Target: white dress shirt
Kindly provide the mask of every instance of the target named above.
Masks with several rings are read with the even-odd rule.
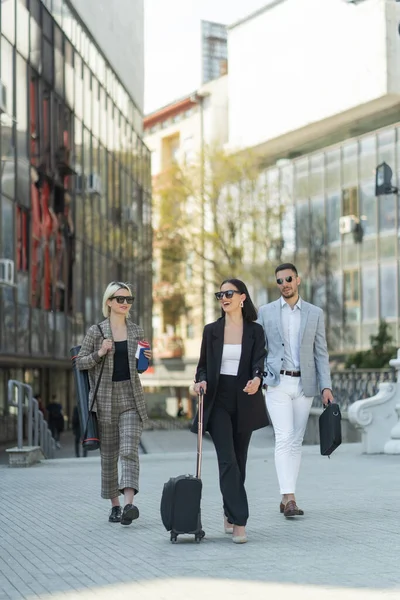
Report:
[[[301,315],[301,299],[299,298],[296,304],[292,307],[281,296],[281,320],[284,342],[284,358],[282,366],[282,370],[295,371],[300,371],[300,337]]]

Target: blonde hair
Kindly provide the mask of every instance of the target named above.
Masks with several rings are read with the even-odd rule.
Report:
[[[107,287],[104,293],[102,303],[102,311],[105,318],[109,317],[110,312],[110,308],[107,303],[108,300],[120,289],[124,289],[128,291],[133,295],[132,292],[131,287],[126,283],[116,281],[112,281]]]

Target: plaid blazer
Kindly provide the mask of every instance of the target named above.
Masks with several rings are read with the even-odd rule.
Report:
[[[91,325],[82,343],[81,349],[76,360],[77,369],[88,371],[90,385],[89,400],[90,407],[96,382],[100,373],[102,358],[97,354],[102,344],[103,338],[97,325]],[[142,328],[127,319],[127,330],[128,356],[131,379],[132,391],[138,413],[143,422],[148,419],[147,412],[143,390],[136,365],[136,353],[138,341],[144,339],[144,333]],[[112,386],[112,379],[114,363],[115,346],[113,342],[113,349],[106,354],[104,368],[93,410],[97,412],[97,407],[101,408],[102,419],[106,422],[111,422]],[[100,323],[104,337],[112,339],[112,333],[109,318]]]

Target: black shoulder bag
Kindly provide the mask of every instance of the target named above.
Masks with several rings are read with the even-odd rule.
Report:
[[[100,446],[99,429],[98,425],[97,414],[93,410],[94,403],[96,399],[103,372],[105,361],[105,356],[102,360],[102,363],[98,379],[97,380],[91,404],[89,410],[88,417],[83,438],[82,443],[83,448],[88,451],[97,450]],[[97,325],[103,338],[104,340],[104,335],[100,326],[101,325]]]

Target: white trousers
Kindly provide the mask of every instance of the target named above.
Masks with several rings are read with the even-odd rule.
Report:
[[[268,387],[266,395],[266,404],[274,428],[275,438],[275,465],[281,494],[294,494],[301,461],[302,444],[313,399],[304,395],[301,379],[281,374],[280,384],[275,387]]]

